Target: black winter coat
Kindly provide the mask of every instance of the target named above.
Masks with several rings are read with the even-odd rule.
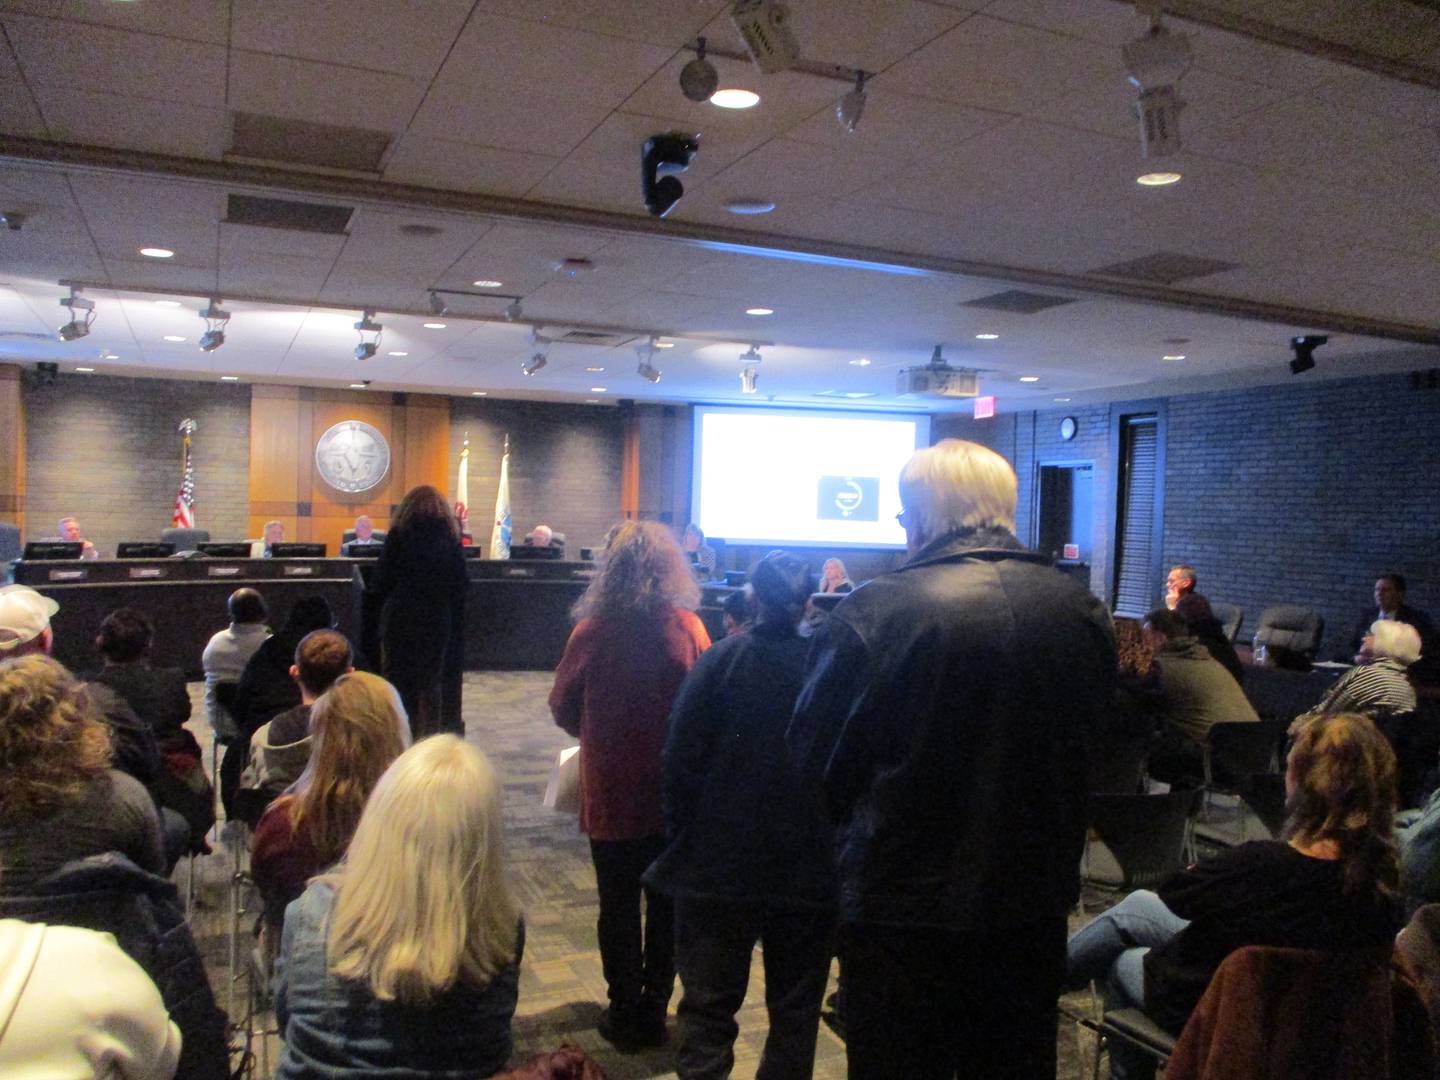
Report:
[[[786,740],[792,761],[821,797],[838,830],[841,920],[984,933],[1007,927],[1052,926],[1075,901],[1085,825],[1085,753],[1088,736],[1114,699],[1118,665],[1113,624],[1102,603],[1002,530],[966,530],[934,541],[899,570],[870,581],[843,600],[816,634],[808,660],[806,680]]]

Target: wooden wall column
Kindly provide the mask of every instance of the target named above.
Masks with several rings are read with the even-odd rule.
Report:
[[[0,521],[18,525],[24,531],[24,500],[26,485],[25,461],[26,457],[26,432],[22,393],[22,367],[14,364],[0,364],[0,432],[4,433],[0,438]]]

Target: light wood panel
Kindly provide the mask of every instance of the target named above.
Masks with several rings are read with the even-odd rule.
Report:
[[[26,448],[25,418],[21,390],[22,369],[17,365],[0,363],[0,432],[4,433],[0,438],[0,521],[16,524],[24,531],[24,500],[26,484],[25,464]]]

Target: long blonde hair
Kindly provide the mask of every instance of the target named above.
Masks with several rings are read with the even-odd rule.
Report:
[[[700,604],[700,589],[682,551],[668,528],[657,522],[631,521],[620,522],[608,532],[598,571],[572,612],[577,619],[596,616],[620,617],[638,615],[659,619],[672,607],[693,610]]]
[[[366,801],[381,775],[411,742],[408,720],[395,687],[379,676],[363,671],[344,674],[312,705],[310,724],[313,740],[312,756],[294,788],[296,802],[291,819],[294,832],[305,828],[322,864],[327,866],[340,858],[353,834]]]
[[[79,794],[112,763],[110,733],[81,685],[61,664],[47,656],[35,654],[0,662],[0,777],[0,821],[11,822],[43,814]]]
[[[337,891],[327,946],[331,969],[340,977],[365,981],[377,999],[422,1003],[460,982],[482,988],[517,957],[519,909],[507,879],[499,778],[484,754],[452,734],[424,739],[394,761],[374,789],[342,865],[327,879]]]

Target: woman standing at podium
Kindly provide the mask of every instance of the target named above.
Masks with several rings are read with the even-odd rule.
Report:
[[[399,690],[416,739],[442,731],[464,734],[461,706],[464,648],[464,605],[468,582],[458,525],[446,498],[433,485],[418,486],[406,494],[393,520],[369,585],[379,607],[380,671]]]

